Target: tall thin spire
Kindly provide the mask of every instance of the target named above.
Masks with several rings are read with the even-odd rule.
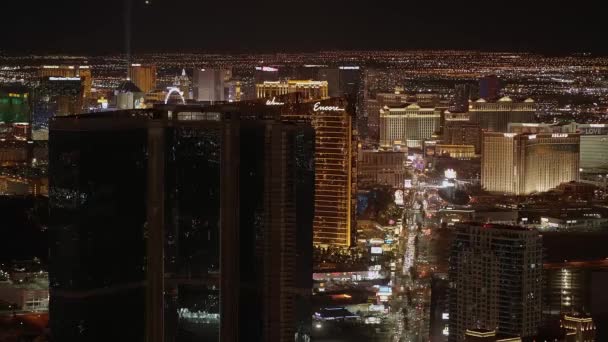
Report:
[[[126,65],[127,69],[126,70],[126,79],[131,79],[129,74],[131,59],[131,18],[132,4],[132,0],[125,0],[125,18],[124,16],[125,24],[125,43]]]

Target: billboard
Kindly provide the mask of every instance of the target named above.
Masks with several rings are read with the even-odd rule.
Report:
[[[404,204],[404,192],[401,190],[396,190],[394,196],[394,200],[395,204],[399,206],[403,206]]]

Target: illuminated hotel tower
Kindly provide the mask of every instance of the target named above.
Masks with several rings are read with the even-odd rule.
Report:
[[[130,64],[129,73],[129,78],[142,92],[147,93],[152,90],[156,87],[157,75],[157,69],[155,65]]]
[[[380,110],[380,146],[384,148],[390,148],[394,146],[421,147],[424,140],[429,138],[440,128],[441,110],[434,108],[423,108],[414,102],[414,104],[391,107],[386,106]]]
[[[352,116],[346,109],[346,104],[339,100],[322,101],[321,106],[314,107],[312,115],[312,124],[316,134],[315,153],[315,169],[316,173],[315,188],[315,214],[313,226],[313,242],[318,245],[332,245],[348,247],[352,244],[352,236],[355,230],[356,188],[356,138],[353,134],[354,129]]]
[[[256,92],[257,98],[270,98],[297,92],[302,94],[304,99],[313,100],[324,99],[329,98],[328,91],[328,81],[298,80],[290,80],[285,82],[279,81],[266,81],[256,85]]]
[[[315,130],[315,211],[313,227],[313,241],[315,245],[350,246],[354,240],[353,236],[355,232],[356,189],[357,179],[356,170],[357,156],[356,131],[353,125],[353,104],[349,103],[342,98],[334,98],[322,100],[307,100],[307,95],[301,102],[301,93],[285,96],[278,99],[272,94],[257,93],[268,99],[266,103],[271,106],[280,105],[285,108],[282,116],[284,120],[310,122]]]
[[[482,98],[470,104],[469,108],[470,118],[470,122],[479,124],[480,128],[484,130],[496,132],[507,132],[508,124],[511,123],[534,122],[535,118],[536,105],[532,99],[527,99],[522,102],[515,102],[509,97],[504,97],[495,102],[489,102]]]
[[[83,96],[86,100],[91,97],[92,81],[92,76],[90,67],[88,65],[72,66],[44,65],[39,70],[39,75],[41,79],[48,77],[77,78],[76,77],[82,78],[81,79],[84,87]]]
[[[524,195],[536,192],[544,192],[556,187],[561,183],[579,180],[579,160],[580,138],[579,134],[556,133],[550,134],[545,133],[539,134],[494,133],[484,133],[482,148],[482,172],[481,177],[482,187],[488,191],[509,194]]]

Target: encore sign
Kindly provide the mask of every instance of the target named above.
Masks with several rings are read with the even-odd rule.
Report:
[[[314,104],[313,111],[317,112],[318,111],[345,111],[345,109],[338,106],[322,106],[320,102],[317,102]]]

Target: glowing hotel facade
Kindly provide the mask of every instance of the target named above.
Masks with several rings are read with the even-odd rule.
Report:
[[[266,82],[256,85],[258,99],[267,99],[266,105],[282,107],[282,119],[286,121],[311,123],[315,133],[315,179],[313,241],[314,245],[349,247],[354,240],[356,221],[355,213],[356,207],[357,167],[357,134],[354,124],[354,105],[341,98],[328,98],[327,81],[302,81]]]
[[[535,101],[529,98],[521,102],[515,102],[509,97],[504,97],[495,102],[489,102],[482,98],[470,104],[469,108],[470,122],[479,124],[480,128],[486,131],[501,132],[507,132],[509,123],[522,123],[535,121],[536,106]]]
[[[286,103],[282,116],[283,120],[297,122],[310,122],[315,132],[315,153],[314,157],[315,177],[313,236],[314,245],[349,247],[354,240],[356,220],[355,215],[356,205],[357,167],[357,156],[356,131],[353,125],[352,105],[341,98],[332,98],[320,101],[306,101],[299,103]]]
[[[298,80],[290,80],[288,81],[266,81],[256,85],[256,92],[257,98],[270,98],[285,95],[292,93],[301,93],[305,99],[314,100],[329,98],[328,87],[328,81]]]
[[[482,151],[482,172],[481,177],[482,187],[488,191],[502,193],[518,195],[524,195],[536,192],[544,192],[556,187],[561,183],[579,180],[579,162],[580,138],[579,134],[556,133],[528,134],[506,133],[484,133]]]
[[[405,146],[415,148],[421,147],[424,140],[431,138],[432,134],[440,128],[441,110],[437,108],[423,108],[414,102],[413,104],[394,107],[390,107],[386,106],[380,110],[380,146],[384,148],[390,148],[394,146]]]

